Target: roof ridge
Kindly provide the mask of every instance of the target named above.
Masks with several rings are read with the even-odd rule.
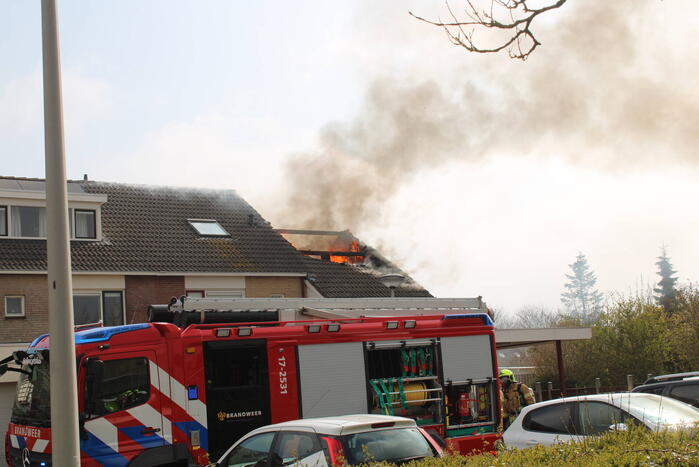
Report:
[[[20,177],[0,175],[0,179],[12,180],[31,181],[45,181],[45,179],[41,178]]]
[[[240,197],[236,189],[230,188],[209,188],[186,186],[164,185],[139,183],[93,180],[89,180],[80,180],[78,181],[84,184],[97,185],[109,185],[154,190],[152,189],[172,190],[190,192],[194,191],[201,192],[220,192],[233,193]]]
[[[46,178],[28,177],[20,177],[12,176],[0,175],[0,179],[4,180],[27,181],[42,182],[46,182]],[[84,181],[82,180],[74,180],[68,179],[67,182],[70,183],[80,183]]]
[[[230,188],[211,188],[167,185],[149,184],[141,183],[121,182],[111,181],[75,179],[66,179],[67,183],[74,183],[98,185],[110,185],[126,187],[156,189],[166,189],[190,192],[205,192],[233,193],[240,197],[236,189]],[[32,177],[21,177],[4,175],[0,175],[0,180],[26,181],[37,182],[46,182],[46,178]]]

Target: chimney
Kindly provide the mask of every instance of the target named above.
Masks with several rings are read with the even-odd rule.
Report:
[[[83,176],[83,180],[84,182],[88,181],[88,174],[84,174]]]

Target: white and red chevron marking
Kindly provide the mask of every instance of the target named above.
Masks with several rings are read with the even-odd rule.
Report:
[[[20,449],[23,445],[31,451],[42,453],[50,453],[50,439],[46,438],[51,436],[51,430],[48,428],[39,428],[27,426],[11,424],[10,423],[8,432],[10,440],[10,443],[13,448]]]
[[[28,438],[24,438],[25,446],[31,451],[40,453],[51,452],[47,450],[47,449],[50,444],[50,440],[42,439]],[[20,437],[14,435],[10,435],[10,443],[12,447],[19,450],[21,445],[20,441]]]
[[[174,427],[174,422],[183,422],[196,421],[206,428],[206,405],[200,400],[188,400],[185,386],[171,376],[154,362],[149,359],[149,370],[151,386],[151,396],[148,403],[88,421],[85,426],[93,434],[103,443],[123,455],[133,450],[135,441],[131,439],[118,429],[138,426],[163,428],[157,435],[167,444],[173,443],[173,430],[177,432],[177,439],[186,439],[189,435]],[[171,414],[165,416],[162,412],[162,406],[171,404]],[[172,404],[167,403],[172,400]]]
[[[104,417],[100,417],[87,421],[85,424],[85,429],[91,433],[103,443],[108,446],[114,449],[119,445],[118,434],[118,428],[112,423]]]
[[[162,396],[168,398],[194,420],[204,427],[207,428],[207,422],[206,405],[200,399],[188,400],[186,387],[160,367],[154,361],[149,360],[149,369],[151,377],[151,385],[156,387]],[[186,421],[186,419],[181,419],[178,417],[173,417],[178,421]]]

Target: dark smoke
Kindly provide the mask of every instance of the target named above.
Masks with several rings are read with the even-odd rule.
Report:
[[[448,100],[436,83],[402,84],[389,79],[375,81],[369,90],[362,117],[348,124],[329,124],[321,134],[321,148],[317,153],[298,154],[289,160],[286,167],[286,179],[294,181],[289,206],[303,206],[303,211],[293,210],[295,216],[288,219],[297,225],[309,228],[342,228],[356,226],[374,214],[377,207],[414,173],[429,164],[439,164],[450,158],[454,151],[464,145],[465,128],[458,119],[467,110],[460,104]]]
[[[525,157],[554,157],[605,170],[648,170],[662,161],[696,163],[699,133],[694,129],[699,118],[699,101],[696,90],[697,56],[665,53],[643,34],[643,21],[653,23],[653,12],[665,6],[662,2],[614,1],[571,1],[557,13],[562,19],[537,35],[545,44],[526,62],[505,63],[487,56],[467,61],[477,65],[461,70],[462,77],[450,86],[432,81],[412,81],[389,77],[379,78],[369,87],[361,114],[349,123],[331,123],[322,131],[318,151],[293,155],[286,165],[286,179],[291,183],[288,204],[281,222],[284,226],[327,229],[360,229],[364,223],[376,223],[381,203],[425,169],[436,169],[451,161],[476,163],[501,154]]]

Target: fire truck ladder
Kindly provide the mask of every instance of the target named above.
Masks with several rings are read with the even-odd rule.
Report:
[[[302,320],[310,318],[329,319],[455,314],[476,313],[488,313],[488,309],[481,297],[471,298],[290,298],[196,298],[183,296],[178,299],[174,296],[168,305],[150,305],[149,310],[149,321],[160,321],[173,322],[181,326],[197,323],[284,321]]]

